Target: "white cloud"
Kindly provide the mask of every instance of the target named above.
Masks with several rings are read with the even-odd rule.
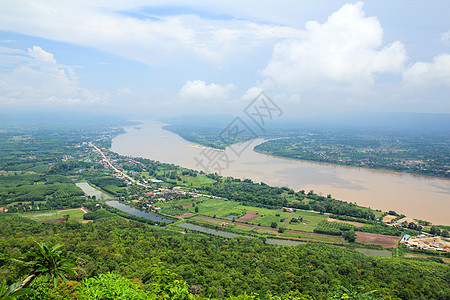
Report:
[[[28,51],[28,55],[36,60],[36,61],[43,62],[47,63],[56,64],[56,60],[54,59],[54,55],[48,52],[44,51],[41,47],[35,46],[34,45],[32,49],[29,48]]]
[[[0,46],[0,65],[5,65],[3,66],[10,65],[14,65],[16,64],[25,62],[30,60],[31,59],[27,56],[25,51],[18,49],[14,49]]]
[[[132,94],[132,90],[128,87],[124,87],[126,88],[122,88],[118,89],[117,94],[120,95],[125,95]]]
[[[254,100],[263,90],[262,88],[254,86],[254,87],[249,88],[245,93],[245,94],[241,96],[241,100],[248,101]]]
[[[86,2],[72,1],[52,1],[26,2],[18,0],[2,4],[0,11],[0,30],[4,30],[87,46],[151,65],[176,65],[188,59],[206,60],[211,63],[221,66],[234,59],[239,59],[241,55],[247,54],[256,47],[272,45],[276,41],[299,34],[295,28],[283,26],[262,24],[236,19],[225,20],[211,19],[191,14],[186,14],[163,16],[156,16],[152,15],[135,17],[129,14],[139,12],[147,3],[132,1],[128,5],[112,2],[108,4],[100,4],[95,1]]]
[[[444,85],[450,88],[450,54],[443,54],[434,58],[432,62],[417,62],[409,68],[404,71],[403,76],[404,81],[408,87],[416,87],[421,88],[433,86]]]
[[[228,97],[228,92],[235,87],[231,84],[223,85],[212,83],[208,85],[205,81],[199,80],[194,80],[192,81],[187,81],[181,89],[180,88],[179,97],[186,100],[195,100],[199,101],[210,100],[226,100]]]
[[[360,86],[374,83],[374,73],[401,72],[407,57],[403,44],[397,41],[382,48],[383,30],[377,18],[373,17],[366,17],[362,9],[363,5],[360,1],[355,4],[346,4],[330,16],[323,25],[315,21],[306,22],[306,33],[297,39],[288,39],[275,45],[272,58],[267,67],[263,70],[262,75],[282,86],[294,91],[298,91],[307,88],[322,88],[327,85],[342,86]]]
[[[401,77],[410,84],[421,85],[439,82],[443,90],[447,72],[432,61],[414,64],[417,60],[408,63],[413,66],[403,73],[407,57],[404,45],[396,40],[405,41],[411,53],[423,57],[437,55],[432,52],[450,42],[450,31],[441,34],[441,41],[433,39],[434,44],[423,44],[427,39],[449,28],[440,14],[430,14],[436,21],[434,26],[421,11],[428,8],[429,4],[419,5],[403,16],[404,22],[395,22],[403,7],[386,3],[371,4],[366,10],[369,15],[379,14],[383,27],[378,18],[366,16],[361,3],[342,5],[342,1],[251,1],[241,2],[221,0],[214,1],[144,0],[103,0],[93,1],[16,0],[0,2],[0,31],[7,33],[0,43],[0,101],[35,103],[58,100],[64,103],[90,103],[108,101],[108,108],[122,106],[142,108],[144,101],[152,110],[162,102],[172,111],[177,104],[182,112],[193,107],[207,111],[216,104],[220,111],[225,107],[240,109],[243,100],[250,101],[261,88],[282,104],[291,104],[293,114],[310,104],[320,108],[353,107],[358,103],[367,107],[387,100],[395,92],[399,98],[411,99],[407,90],[401,88]],[[57,63],[63,58],[52,56],[54,43],[48,43],[38,38],[60,42],[67,51],[64,58],[76,63],[77,59],[87,63],[94,61],[102,66],[86,66],[81,74],[91,87],[97,83],[111,95],[101,95],[80,87],[73,69]],[[124,61],[117,56],[156,67],[148,68],[133,63],[127,64],[127,74],[139,72],[137,76],[124,76],[115,83],[109,82],[109,74],[123,74]],[[31,47],[26,51],[1,47],[16,42],[12,38],[20,40],[21,44],[31,42],[46,47]],[[413,20],[430,27],[411,36],[409,28]],[[389,32],[389,42],[383,41],[383,28]],[[430,97],[418,97],[424,105],[428,106]],[[187,81],[192,78],[208,78],[208,83],[199,80]],[[216,82],[234,82],[236,86],[221,84]],[[445,100],[446,94],[435,93]],[[180,89],[180,83],[187,83]],[[391,109],[390,103],[384,106]],[[91,51],[87,47],[100,51]]]
[[[35,106],[44,105],[58,105],[91,104],[104,101],[104,96],[97,95],[84,88],[79,87],[75,74],[71,68],[58,64],[52,54],[35,45],[32,49],[28,49],[26,58],[19,55],[9,55],[10,58],[19,58],[10,60],[7,64],[15,62],[14,68],[11,72],[5,73],[0,73],[0,104],[6,104],[29,105]],[[8,53],[25,54],[24,50],[12,49]]]
[[[4,47],[0,46],[0,53],[5,54],[25,54],[25,51],[18,49],[14,49],[6,47]]]
[[[450,44],[450,30],[446,32],[441,34],[441,41],[447,44]]]

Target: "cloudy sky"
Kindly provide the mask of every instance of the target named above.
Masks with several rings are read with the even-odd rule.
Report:
[[[289,115],[296,115],[343,111],[397,111],[450,113],[450,1],[436,1],[401,0],[395,1],[373,0],[360,2],[316,0],[256,1],[229,1],[64,0],[0,0],[0,108],[22,110],[29,109],[52,110],[90,110],[114,113],[156,116],[164,114],[205,113],[233,113],[243,109],[262,89]]]

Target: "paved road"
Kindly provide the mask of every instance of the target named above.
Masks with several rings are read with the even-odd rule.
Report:
[[[146,185],[136,181],[136,180],[132,178],[128,175],[119,170],[114,166],[112,164],[110,161],[102,151],[92,143],[89,143],[90,145],[91,146],[102,156],[104,161],[115,171],[135,184],[146,187],[150,187]]]
[[[132,178],[128,175],[119,170],[115,167],[114,167],[110,161],[102,151],[92,143],[90,142],[89,141],[89,145],[93,147],[103,158],[103,159],[111,168],[122,176],[126,178],[132,182],[132,183],[145,187],[153,187],[139,182]],[[208,197],[218,199],[222,199],[226,200],[228,199],[220,197],[209,195],[194,193],[200,196]]]

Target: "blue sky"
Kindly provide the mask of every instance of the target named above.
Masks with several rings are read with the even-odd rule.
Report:
[[[450,113],[450,20],[448,16],[450,5],[448,1],[307,1],[147,1],[141,0],[117,1],[111,0],[87,1],[48,1],[2,0],[0,4],[0,108],[19,110],[91,110],[137,117],[200,113],[237,113],[263,89],[288,115],[297,116],[332,112],[365,111],[398,111]]]

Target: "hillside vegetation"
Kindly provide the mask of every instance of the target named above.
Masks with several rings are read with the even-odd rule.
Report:
[[[111,272],[128,278],[138,283],[138,288],[148,292],[148,287],[144,283],[151,279],[155,267],[178,274],[172,278],[186,281],[191,291],[202,297],[228,297],[254,293],[264,296],[272,294],[282,295],[294,291],[319,299],[326,299],[328,294],[340,286],[350,289],[357,286],[363,286],[364,291],[376,290],[373,296],[386,298],[417,299],[443,299],[450,294],[448,279],[450,275],[450,269],[448,265],[422,259],[367,257],[354,251],[323,244],[313,243],[291,247],[264,245],[259,239],[235,238],[230,240],[194,234],[180,235],[170,230],[160,229],[118,217],[105,217],[92,223],[84,224],[70,222],[63,224],[38,224],[33,221],[9,214],[0,214],[0,221],[4,228],[0,246],[1,256],[6,257],[12,254],[19,255],[29,250],[33,240],[45,241],[49,243],[65,243],[63,250],[70,259],[77,262],[78,276],[70,279],[77,282]],[[2,261],[0,269],[1,276],[11,282],[19,280],[18,264],[10,261]]]

